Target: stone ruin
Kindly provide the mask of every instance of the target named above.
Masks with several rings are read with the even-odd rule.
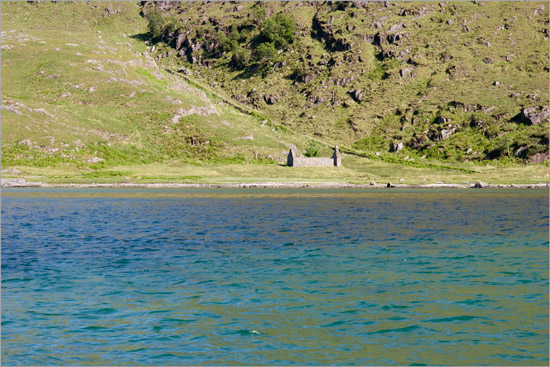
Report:
[[[292,167],[341,167],[341,155],[338,146],[335,146],[333,154],[331,158],[319,157],[306,157],[300,156],[295,150],[291,148],[288,154],[287,162],[287,166]]]

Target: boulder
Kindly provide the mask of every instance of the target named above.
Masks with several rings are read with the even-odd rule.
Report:
[[[435,123],[439,124],[443,123],[447,123],[452,121],[452,119],[450,118],[445,117],[441,116],[439,116],[435,119]]]
[[[400,40],[402,38],[402,34],[396,33],[398,34],[388,34],[386,38],[386,39],[389,44],[393,44]]]
[[[159,9],[164,11],[168,11],[179,5],[181,3],[178,1],[157,1],[153,3],[155,3],[155,7]]]
[[[271,105],[276,103],[278,101],[279,97],[278,95],[267,94],[265,95],[264,96],[264,100],[266,103]]]
[[[537,106],[533,107],[527,108],[522,109],[521,114],[521,119],[525,124],[530,125],[537,125],[543,122],[548,120],[550,115],[548,106]]]
[[[405,68],[400,70],[400,75],[401,77],[405,77],[409,75],[415,69],[412,67],[407,67]]]
[[[393,152],[398,152],[403,149],[404,145],[403,142],[399,142],[397,143],[392,143],[390,147],[390,151]]]
[[[363,97],[362,90],[360,89],[356,89],[348,92],[351,96],[356,102],[360,102],[361,101]]]
[[[440,140],[442,141],[447,139],[455,132],[456,128],[453,127],[453,128],[442,129],[440,132],[439,137]]]
[[[537,153],[530,158],[529,162],[532,164],[536,164],[541,163],[549,159],[549,154],[548,152],[545,152],[541,153]]]
[[[495,106],[491,106],[487,107],[483,106],[479,106],[479,108],[483,113],[488,114],[492,113],[496,108]]]
[[[104,9],[105,13],[104,14],[105,16],[109,16],[117,12],[110,7],[112,6],[108,6]]]
[[[397,24],[392,25],[388,31],[388,33],[393,33],[398,31],[406,27],[405,26],[403,23],[399,23]]]
[[[479,181],[475,182],[475,183],[473,187],[476,188],[481,188],[486,187],[486,183]]]
[[[102,158],[96,157],[95,156],[90,159],[86,161],[89,163],[95,164],[97,163],[106,161]]]
[[[333,48],[337,51],[346,51],[351,50],[354,46],[355,44],[346,39],[337,39],[334,41],[334,45]]]
[[[176,50],[180,50],[183,46],[185,41],[187,40],[187,36],[185,33],[181,33],[177,35],[175,47]]]
[[[26,145],[30,147],[34,146],[33,145],[30,139],[24,139],[20,141],[19,140],[18,145]]]

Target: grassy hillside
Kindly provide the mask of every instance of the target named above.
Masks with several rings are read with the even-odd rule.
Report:
[[[239,111],[220,96],[188,83],[183,77],[166,72],[158,67],[140,37],[147,22],[140,17],[137,3],[122,2],[109,4],[97,2],[88,4],[80,2],[36,3],[2,2],[2,166],[44,166],[67,165],[86,170],[117,165],[146,164],[156,162],[259,162],[282,159],[288,144],[302,144],[305,138],[287,133],[261,116]]]
[[[213,86],[220,86],[235,99],[254,107],[294,129],[325,140],[367,151],[390,151],[392,143],[404,143],[403,155],[461,161],[499,160],[529,162],[534,155],[548,151],[548,113],[544,123],[534,126],[519,117],[523,108],[548,106],[548,8],[543,2],[288,2],[222,2],[146,3],[143,8],[147,17],[156,12],[164,19],[158,37],[152,39],[163,65],[177,67],[183,65]],[[290,18],[292,25],[281,25],[293,35],[285,40],[280,29],[273,30],[272,24],[285,17]]]
[[[1,2],[1,35],[2,177],[20,177],[51,182],[229,182],[281,181],[369,183],[402,180],[406,183],[455,182],[538,182],[547,180],[547,164],[525,165],[536,153],[548,151],[548,121],[532,127],[512,118],[524,107],[548,105],[548,46],[539,28],[549,23],[547,11],[532,17],[536,22],[518,21],[517,41],[533,43],[526,52],[514,51],[513,64],[486,77],[485,64],[468,67],[467,76],[452,83],[438,71],[443,64],[431,61],[430,55],[443,53],[435,42],[438,32],[425,17],[394,14],[398,9],[437,8],[437,4],[400,3],[396,5],[368,4],[367,8],[320,3],[187,2],[183,3],[83,2]],[[405,65],[392,56],[400,45],[374,45],[369,38],[373,31],[386,32],[396,20],[406,21],[407,32],[417,23],[432,31],[404,38],[402,42],[430,43],[430,48],[407,45],[417,62],[407,83],[398,73]],[[329,156],[332,144],[339,144],[345,153],[344,168],[294,170],[283,166],[289,146],[297,146],[303,153],[309,148]],[[287,14],[295,24],[292,41],[276,51],[264,47],[263,54],[256,49],[279,30],[265,31],[265,22],[279,13]],[[424,128],[430,136],[441,126],[434,122],[442,113],[457,130],[445,141],[428,140],[423,148],[406,146]],[[489,112],[460,112],[473,104],[497,108]],[[502,93],[495,95],[493,89],[520,91],[518,96],[501,101]],[[399,153],[388,152],[392,142],[408,143]],[[152,34],[151,11],[158,12],[157,35]],[[517,4],[525,14],[541,4]],[[507,154],[495,154],[487,161],[490,151],[505,146]],[[500,85],[481,88],[483,83],[498,77]],[[482,127],[470,127],[472,118],[483,120]],[[450,59],[460,69],[460,51]],[[381,22],[382,28],[372,28],[371,21]],[[524,153],[514,158],[514,153],[524,146]],[[457,5],[476,10],[473,4]]]

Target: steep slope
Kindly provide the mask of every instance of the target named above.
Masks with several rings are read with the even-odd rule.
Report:
[[[260,116],[226,103],[220,95],[191,84],[179,75],[172,74],[160,68],[147,50],[142,38],[147,22],[140,17],[138,3],[126,2],[56,2],[2,2],[2,67],[1,71],[2,133],[2,168],[21,166],[57,166],[78,168],[84,172],[109,167],[158,162],[261,162],[283,161],[289,144],[303,144],[307,139],[286,132]]]
[[[194,75],[216,88],[221,88],[234,99],[257,109],[289,127],[324,140],[368,152],[400,151],[402,155],[462,161],[500,160],[510,162],[536,163],[548,159],[548,87],[549,83],[548,8],[544,2],[256,2],[230,2],[142,2],[144,16],[149,20],[150,40],[155,45],[152,49],[164,67]]]

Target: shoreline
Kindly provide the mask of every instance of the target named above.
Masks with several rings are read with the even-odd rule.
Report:
[[[323,183],[294,182],[296,183],[270,182],[240,183],[223,183],[219,184],[199,183],[102,183],[80,184],[75,183],[65,184],[49,184],[41,182],[26,181],[25,179],[1,179],[0,188],[27,188],[31,187],[38,188],[154,188],[158,189],[171,188],[270,188],[278,189],[285,188],[302,188],[335,189],[339,188],[346,189],[363,189],[372,188],[376,189],[389,188],[420,189],[447,188],[465,189],[472,188],[505,188],[528,189],[550,189],[550,183],[522,184],[487,184],[479,181],[472,184],[447,184],[443,183],[427,184],[402,184],[389,182],[385,184],[356,184],[329,182]]]

